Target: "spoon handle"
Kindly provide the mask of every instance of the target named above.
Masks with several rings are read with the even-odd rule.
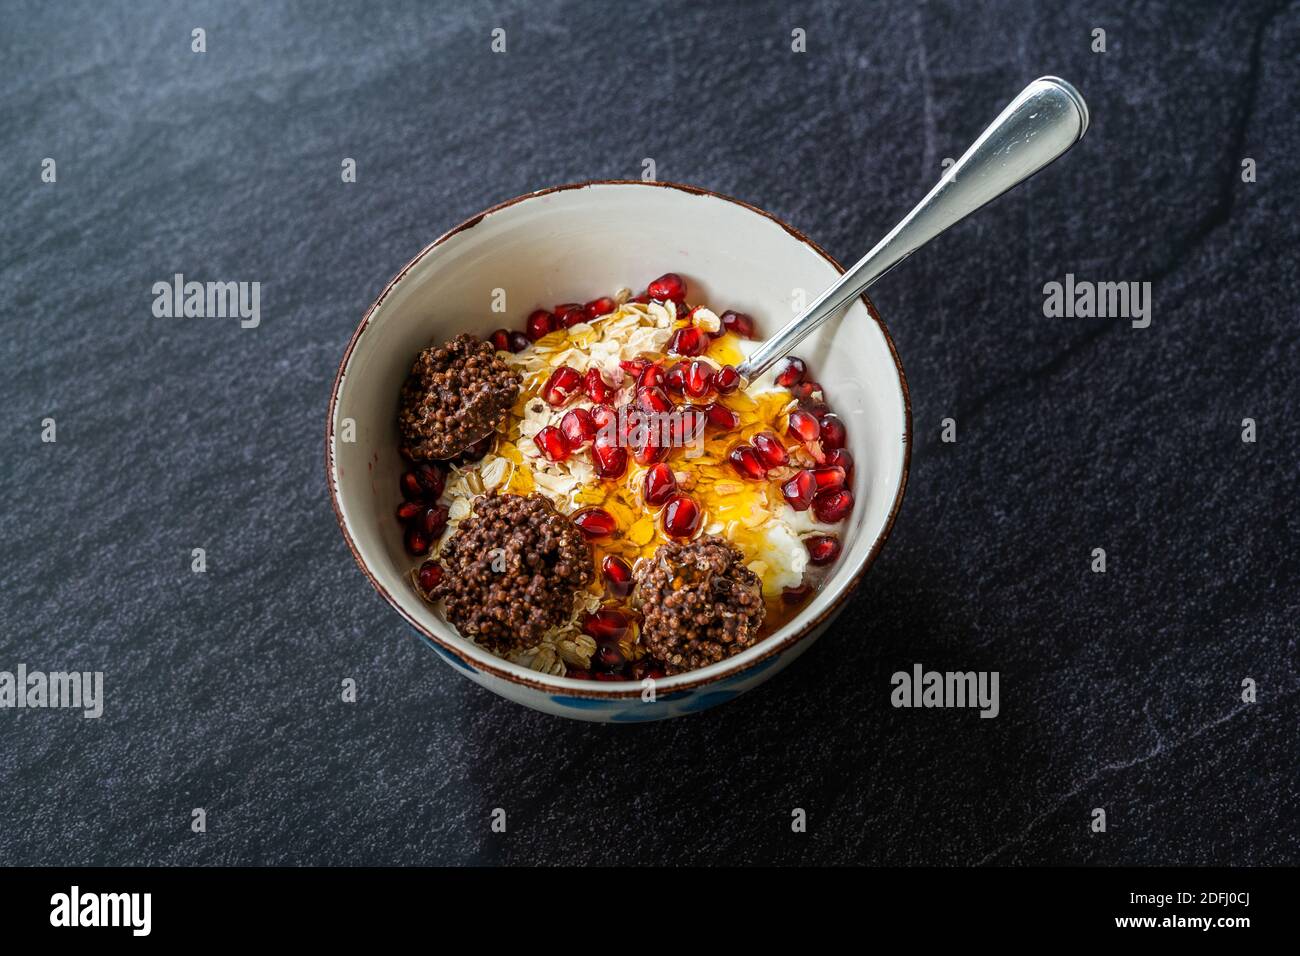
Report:
[[[1090,118],[1083,98],[1069,82],[1048,75],[1032,82],[1011,102],[929,192],[894,229],[803,312],[759,346],[738,369],[744,382],[752,382],[800,341],[913,252],[950,227],[1054,161],[1084,136]]]

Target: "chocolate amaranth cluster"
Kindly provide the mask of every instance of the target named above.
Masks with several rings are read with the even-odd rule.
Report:
[[[536,646],[547,630],[569,619],[575,593],[590,584],[595,576],[590,548],[582,531],[541,495],[501,495],[476,499],[472,515],[462,520],[443,548],[439,559],[445,572],[432,597],[444,599],[447,618],[461,633],[500,654]]]
[[[672,543],[661,545],[651,560],[642,562],[636,570],[636,596],[643,614],[642,638],[651,656],[661,662],[669,675],[707,666],[734,655],[756,643],[765,613],[759,578],[745,566],[742,552],[723,538],[706,535],[688,544]]]
[[[451,458],[491,432],[505,417],[520,393],[521,376],[497,357],[493,345],[468,334],[461,334],[444,345],[427,348],[421,351],[402,390],[398,417],[401,453],[413,460],[434,460]]]

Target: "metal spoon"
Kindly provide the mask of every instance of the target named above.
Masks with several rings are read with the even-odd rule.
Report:
[[[798,316],[762,343],[737,370],[746,387],[830,317],[845,308],[875,281],[930,240],[1054,161],[1083,137],[1090,120],[1085,100],[1069,82],[1047,75],[1032,82],[1014,99],[918,204],[879,243]]]

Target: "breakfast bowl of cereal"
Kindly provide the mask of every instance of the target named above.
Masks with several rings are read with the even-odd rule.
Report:
[[[532,708],[576,719],[621,722],[659,719],[706,709],[755,687],[788,665],[826,629],[884,546],[901,503],[908,471],[911,421],[906,379],[885,325],[864,295],[753,381],[740,373],[755,348],[844,270],[810,239],[754,206],[699,189],[664,183],[602,182],[558,187],[503,203],[446,232],[407,264],[370,307],[347,347],[330,396],[326,478],[346,543],[370,582],[436,654],[484,688]]]

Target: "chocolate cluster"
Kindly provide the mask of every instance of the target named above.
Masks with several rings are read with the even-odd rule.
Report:
[[[594,571],[589,544],[579,528],[555,510],[550,501],[539,494],[524,496],[506,494],[476,499],[473,513],[462,521],[443,548],[440,559],[444,572],[433,596],[445,600],[446,617],[462,634],[499,653],[536,646],[547,630],[565,621],[571,612],[575,593],[593,581]]]
[[[401,453],[413,460],[438,460],[454,457],[491,432],[503,421],[519,395],[521,377],[498,357],[492,344],[463,333],[444,345],[424,349],[415,360],[411,373],[402,389],[398,418]]]
[[[636,597],[643,615],[642,638],[651,656],[662,663],[668,675],[695,669],[729,658],[756,643],[765,613],[759,578],[743,564],[743,553],[721,537],[707,536],[686,544],[671,543],[660,546],[651,560],[642,562],[636,571]]]

